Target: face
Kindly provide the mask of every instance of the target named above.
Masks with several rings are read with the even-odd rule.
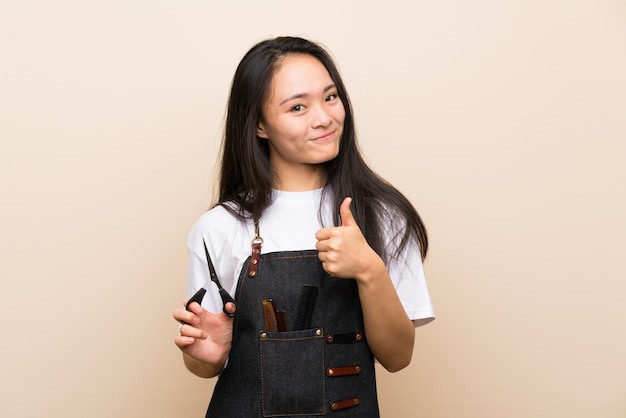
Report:
[[[268,141],[270,152],[270,163],[279,176],[320,172],[319,164],[332,160],[338,155],[345,116],[344,106],[338,95],[336,87],[328,72],[321,62],[308,54],[287,55],[279,62],[271,83],[268,99],[263,108],[263,117],[257,128],[257,136]]]

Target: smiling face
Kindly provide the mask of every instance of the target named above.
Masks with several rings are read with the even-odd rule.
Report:
[[[270,162],[277,176],[278,184],[274,186],[283,190],[306,190],[323,186],[325,181],[323,167],[319,165],[333,159],[338,155],[345,116],[345,110],[334,83],[324,65],[313,56],[302,54],[286,55],[278,64],[270,85],[269,96],[263,107],[263,116],[257,128],[257,136],[268,141],[270,153]]]

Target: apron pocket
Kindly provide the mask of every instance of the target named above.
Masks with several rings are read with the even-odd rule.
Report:
[[[263,417],[269,417],[291,415],[325,415],[325,383],[324,351],[325,337],[322,328],[289,332],[269,332],[263,331],[259,333],[260,347],[261,382]]]

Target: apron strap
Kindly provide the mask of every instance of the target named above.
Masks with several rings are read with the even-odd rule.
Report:
[[[249,277],[255,277],[257,273],[258,266],[261,249],[263,243],[263,239],[260,235],[259,228],[259,218],[255,218],[254,222],[255,228],[255,236],[251,243],[252,250],[251,257],[248,274]]]

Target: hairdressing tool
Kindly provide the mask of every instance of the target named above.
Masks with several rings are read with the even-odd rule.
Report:
[[[275,307],[274,307],[272,299],[268,299],[263,301],[262,303],[265,320],[266,326],[266,330],[269,332],[278,332],[278,327]]]
[[[206,243],[203,238],[203,243],[204,247],[211,280],[217,285],[223,304],[223,311],[228,317],[233,317],[235,313],[231,313],[226,310],[226,304],[229,302],[236,306],[235,300],[231,297],[229,293],[224,289],[220,283],[211,260]]]
[[[223,303],[223,312],[228,316],[233,318],[234,314],[226,310],[226,304],[229,302],[236,306],[235,300],[231,297],[229,293],[221,286],[210,257],[206,243],[203,238],[204,247],[211,280],[217,285],[219,292],[221,298]],[[186,309],[189,310],[189,307],[192,302],[196,302],[200,304],[206,292],[206,289],[202,288],[189,299],[186,305]]]
[[[302,287],[294,325],[294,330],[301,330],[310,328],[313,309],[318,290],[316,286],[305,284]]]
[[[288,328],[286,312],[285,310],[277,310],[276,313],[277,327],[279,332],[287,332]]]
[[[189,310],[189,306],[194,302],[198,303],[200,306],[206,292],[206,288],[200,288],[188,301],[185,306],[186,309]]]

